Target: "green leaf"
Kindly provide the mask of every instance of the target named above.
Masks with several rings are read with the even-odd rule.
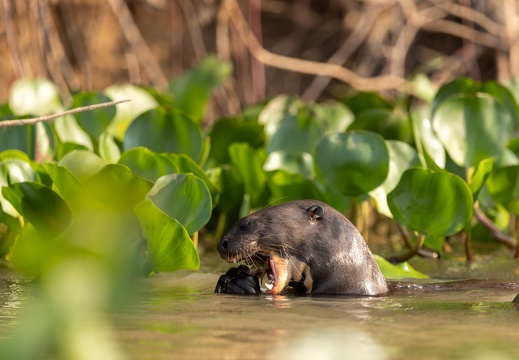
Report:
[[[387,204],[387,196],[397,185],[404,171],[411,167],[420,165],[420,161],[417,153],[411,146],[403,142],[396,140],[386,140],[386,144],[389,152],[389,156],[390,160],[389,165],[389,171],[387,176],[383,183],[378,187],[370,192],[370,196],[375,199],[378,212],[388,217],[392,217],[392,215]]]
[[[514,165],[495,170],[496,171],[491,172],[487,180],[486,185],[489,192],[493,199],[507,208],[507,210],[519,215],[519,165]]]
[[[71,115],[66,115],[66,116],[58,118],[54,120],[54,127],[58,136],[59,140],[64,143],[66,142],[70,143],[74,143],[85,147],[90,150],[93,150],[93,145],[92,141],[89,136],[78,124],[75,118]]]
[[[216,205],[219,195],[220,190],[217,185],[213,182],[206,172],[194,161],[191,158],[184,154],[167,154],[166,157],[170,159],[176,166],[178,170],[178,173],[192,173],[198,178],[203,181],[209,190],[211,194],[213,201],[213,206]]]
[[[0,259],[6,258],[4,257],[9,254],[12,246],[15,242],[22,229],[20,221],[17,217],[14,217],[3,211],[2,206],[0,206]]]
[[[483,160],[476,165],[472,170],[469,177],[469,185],[473,195],[473,199],[477,199],[479,192],[485,183],[487,179],[493,168],[494,162],[494,158],[489,158]]]
[[[144,268],[147,273],[163,271],[174,271],[183,268],[191,270],[196,270],[200,267],[200,262],[198,254],[186,230],[177,220],[171,218],[155,206],[150,200],[138,203],[135,208],[135,212],[140,221],[142,229],[148,243],[148,256]]]
[[[378,255],[374,255],[376,261],[385,277],[391,279],[397,279],[416,278],[420,279],[429,278],[427,275],[420,272],[416,270],[407,262],[401,263],[397,265],[394,265],[382,257]]]
[[[0,129],[0,151],[17,149],[27,154],[32,158],[41,161],[50,159],[54,150],[55,144],[55,137],[49,124],[38,123],[34,125],[30,125],[10,127]],[[0,120],[12,119],[16,117],[6,105],[0,105]]]
[[[109,133],[113,135],[117,140],[122,141],[126,131],[131,122],[141,114],[158,106],[157,101],[145,90],[132,84],[126,84],[124,85],[112,85],[104,90],[105,94],[114,101],[130,99],[131,101],[116,105],[116,114],[108,129]]]
[[[266,176],[263,170],[261,161],[250,145],[243,143],[234,143],[229,146],[229,152],[232,164],[240,175],[241,178],[244,185],[245,191],[250,197],[252,207],[253,206],[257,206],[265,188],[266,182]]]
[[[446,155],[445,150],[442,144],[438,139],[436,135],[433,131],[431,122],[428,118],[423,118],[415,112],[410,115],[411,118],[415,143],[419,154],[421,154],[425,161],[425,165],[430,168],[436,170],[444,169],[446,165]]]
[[[117,163],[121,156],[121,151],[114,138],[108,131],[104,131],[99,137],[98,150],[100,157],[104,159],[108,163]]]
[[[172,174],[163,176],[157,180],[147,195],[147,199],[151,199],[156,206],[170,217],[177,220],[182,224],[190,235],[202,228],[210,219],[212,208],[211,196],[205,184],[198,178],[191,174]]]
[[[19,159],[29,163],[31,161],[30,160],[29,156],[25,153],[19,150],[13,149],[8,149],[10,150],[5,150],[1,152],[0,153],[0,161],[3,160],[11,158]]]
[[[447,172],[437,172],[421,168],[410,168],[404,172],[397,186],[387,197],[387,202],[395,220],[409,228],[427,236],[448,236],[462,230],[471,218],[472,214],[473,198],[469,187],[462,179],[455,175]]]
[[[507,109],[514,121],[516,127],[519,126],[519,107],[513,94],[509,89],[494,81],[487,81],[482,84],[479,90],[483,92],[487,93],[494,97],[501,105]]]
[[[66,204],[60,196],[48,188],[38,183],[26,182],[9,185],[11,186],[2,188],[2,194],[25,219],[33,224],[40,234],[47,236],[54,237],[62,233],[69,223],[71,219],[71,213]]]
[[[348,127],[348,131],[355,130],[365,130],[375,132],[381,135],[385,139],[391,139],[400,140],[406,142],[410,142],[412,137],[412,130],[410,121],[408,117],[395,114],[392,109],[371,109],[358,114],[354,122]]]
[[[128,167],[120,164],[108,164],[87,181],[85,185],[92,198],[97,200],[119,211],[127,211],[134,208],[137,203],[143,200],[148,192],[152,188],[153,183],[140,177],[134,175]]]
[[[392,105],[377,93],[369,92],[361,92],[350,97],[344,102],[352,112],[356,116],[367,110],[378,109],[392,109]]]
[[[86,111],[74,114],[74,116],[81,127],[84,130],[96,141],[98,140],[100,136],[110,124],[114,117],[116,112],[116,108],[112,106],[90,111]],[[100,93],[94,92],[82,92],[74,96],[73,101],[72,108],[85,106],[103,103],[112,101],[110,98]]]
[[[324,129],[325,134],[344,132],[354,120],[354,115],[350,109],[344,104],[337,102],[329,102],[331,103],[313,104],[309,107],[314,111],[316,120],[322,129]]]
[[[29,223],[27,223],[23,228],[11,252],[11,260],[16,270],[27,275],[36,276],[43,274],[45,268],[50,262],[53,257],[56,257],[59,252],[59,245],[53,241],[46,238]]]
[[[220,190],[220,197],[224,201],[220,201],[216,204],[219,209],[225,213],[229,213],[238,208],[242,201],[244,194],[243,184],[237,171],[232,167],[228,165],[222,165],[224,166],[213,168],[208,171],[208,175]]]
[[[182,153],[186,154],[196,161],[200,160],[203,153],[203,135],[200,128],[187,116],[177,111],[172,111],[162,108],[158,108],[146,112],[137,117],[132,123],[127,130],[124,138],[123,147],[125,151],[136,147],[143,146],[157,152],[165,152]]]
[[[472,96],[465,96],[451,97],[439,105],[432,120],[434,129],[453,161],[460,166],[468,167],[473,166],[482,160],[499,154],[505,147],[512,133],[513,121],[509,113],[497,102],[490,96],[483,94]]]
[[[450,98],[454,97],[458,97],[462,94],[473,94],[477,92],[476,85],[472,79],[465,77],[461,77],[443,85],[438,91],[435,96],[431,104],[432,108],[432,114],[434,115],[435,112],[440,105],[442,103]]]
[[[271,171],[282,170],[288,173],[296,174],[300,174],[309,179],[314,178],[314,164],[312,156],[308,153],[302,152],[296,152],[274,151],[269,154],[263,167],[266,172]]]
[[[213,126],[210,133],[210,139],[211,143],[210,152],[210,158],[215,159],[219,164],[223,163],[228,164],[230,161],[228,150],[229,145],[234,142],[244,142],[248,143],[255,148],[263,144],[265,137],[263,126],[256,121],[247,121],[237,118],[225,118],[217,121]]]
[[[311,199],[324,200],[323,196],[314,182],[299,174],[290,173],[283,171],[274,171],[269,177],[268,184],[272,194],[269,202],[283,202],[310,198]]]
[[[83,150],[75,150],[68,153],[60,160],[58,164],[66,168],[72,172],[80,181],[85,181],[90,178],[94,175],[102,168],[106,165],[106,162],[98,156],[91,152]]]
[[[144,147],[136,147],[123,153],[118,163],[128,166],[136,176],[138,176],[148,180],[154,182],[163,175],[180,172],[178,166],[166,155],[156,153]]]
[[[26,115],[39,116],[51,114],[63,110],[57,87],[51,82],[45,79],[30,79],[29,78],[16,80],[11,86],[9,96],[9,106],[15,115]]]
[[[268,154],[275,151],[296,152],[312,152],[318,142],[323,134],[321,127],[308,111],[300,110],[298,114],[294,115],[288,115],[279,121],[271,133],[267,135],[266,147]]]
[[[86,203],[91,199],[85,187],[75,175],[70,170],[65,167],[49,163],[47,165],[49,174],[58,193],[68,205],[72,212],[77,213],[86,207]]]
[[[180,77],[171,82],[169,89],[173,96],[175,101],[175,107],[180,109],[191,115],[198,124],[202,121],[206,105],[213,91],[225,81],[232,74],[232,63],[221,60],[213,56],[208,56],[200,64]]]
[[[75,150],[81,150],[85,151],[90,152],[88,148],[83,145],[81,145],[76,143],[72,143],[64,142],[66,143],[59,142],[57,147],[55,156],[55,160],[59,161],[67,154]]]
[[[280,122],[287,117],[296,116],[299,108],[302,106],[302,102],[296,96],[280,95],[268,102],[268,103],[259,114],[258,119],[259,124],[264,126],[266,134],[270,137],[276,130]]]
[[[389,165],[389,155],[387,147],[382,137],[374,133],[363,131],[353,131],[351,132],[328,135],[322,138],[316,148],[314,157],[317,175],[325,185],[340,193],[351,196],[358,196],[367,193],[383,183],[388,173]]]
[[[17,158],[9,158],[7,152],[2,153],[6,158],[0,162],[0,188],[5,187],[11,184],[22,182],[39,182],[40,180],[38,175],[29,164],[28,160],[24,160]],[[10,202],[5,199],[0,192],[0,205],[5,213],[13,217],[18,217],[19,213],[12,205]],[[18,155],[18,153],[14,153],[14,155]]]

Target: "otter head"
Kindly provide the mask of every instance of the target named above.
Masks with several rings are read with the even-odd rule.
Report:
[[[264,209],[240,219],[221,240],[217,247],[221,257],[231,263],[245,262],[250,268],[250,274],[258,277],[260,281],[264,279],[264,292],[271,294],[278,294],[292,281],[301,281],[309,293],[312,288],[312,280],[308,263],[305,259],[308,253],[296,235],[296,231],[301,232],[306,225],[312,227],[317,225],[324,214],[323,206],[317,204],[310,206],[299,206],[294,210],[294,204],[285,203],[280,205]]]

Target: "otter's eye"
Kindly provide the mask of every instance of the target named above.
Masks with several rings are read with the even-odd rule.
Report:
[[[238,230],[241,232],[245,232],[251,228],[251,222],[247,222],[242,224],[238,227]]]

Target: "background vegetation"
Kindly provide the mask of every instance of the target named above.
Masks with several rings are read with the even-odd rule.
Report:
[[[408,250],[386,259],[398,264],[416,255],[432,257],[445,256],[450,236],[463,241],[468,262],[472,257],[471,238],[494,239],[510,249],[510,257],[518,253],[519,176],[517,59],[517,6],[514,1],[459,3],[433,1],[363,2],[310,2],[252,1],[247,3],[180,1],[3,2],[4,44],[13,68],[6,70],[5,99],[0,109],[0,253],[5,265],[35,280],[36,306],[30,308],[14,337],[1,348],[8,358],[60,357],[65,358],[118,358],[120,354],[111,338],[108,313],[120,307],[132,296],[136,277],[183,268],[199,269],[198,251],[213,245],[233,222],[253,209],[292,199],[313,198],[326,201],[350,216],[368,240],[376,224],[385,223],[384,240],[398,233]],[[59,113],[73,108],[128,99],[129,103],[66,115],[27,126],[25,119]],[[107,25],[112,33],[101,55],[91,41]],[[377,257],[387,276],[421,276],[415,273],[403,273]],[[155,19],[152,27],[139,23]],[[32,20],[31,31],[21,31]],[[154,11],[154,18],[142,15]]]

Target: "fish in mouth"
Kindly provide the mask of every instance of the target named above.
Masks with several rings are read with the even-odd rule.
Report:
[[[226,259],[229,263],[238,263],[242,261],[249,267],[248,275],[256,277],[260,280],[260,284],[265,285],[260,289],[265,293],[279,293],[283,288],[279,289],[280,283],[276,263],[281,263],[283,259],[276,255],[262,252],[257,252],[253,254],[245,256],[239,256],[230,257]]]
[[[229,255],[224,259],[228,262],[237,264],[241,262],[248,266],[246,271],[243,266],[240,271],[240,276],[243,277],[243,272],[248,271],[245,275],[256,277],[262,286],[260,288],[261,292],[268,294],[280,294],[287,286],[291,286],[299,292],[309,292],[311,289],[311,278],[308,266],[304,263],[293,257],[284,258],[273,251],[260,250],[252,253],[245,253]]]

